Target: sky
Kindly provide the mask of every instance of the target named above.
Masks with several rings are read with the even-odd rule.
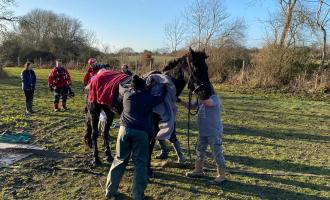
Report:
[[[15,14],[21,16],[36,8],[51,10],[59,14],[65,14],[81,21],[84,29],[93,31],[96,35],[98,41],[95,45],[100,47],[104,44],[110,46],[110,51],[114,52],[124,47],[131,47],[136,51],[143,51],[144,49],[153,50],[160,48],[166,47],[166,42],[164,34],[164,28],[165,24],[170,23],[177,17],[182,17],[185,8],[195,0],[17,0],[17,4],[15,10]],[[268,12],[274,10],[275,5],[274,0],[265,0],[261,1],[255,0],[222,0],[227,8],[227,12],[232,19],[239,18],[243,18],[247,25],[245,46],[250,47],[260,47],[265,36],[265,30],[264,25],[260,22],[268,17]]]

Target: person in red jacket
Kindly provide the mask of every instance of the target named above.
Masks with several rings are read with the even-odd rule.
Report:
[[[57,112],[59,111],[59,103],[61,96],[62,98],[62,107],[63,111],[66,111],[67,109],[66,103],[68,95],[72,91],[70,87],[72,84],[71,78],[69,73],[67,69],[62,66],[62,61],[60,60],[56,60],[56,66],[53,68],[48,77],[48,85],[51,91],[53,91],[55,100],[54,101],[54,111]]]
[[[110,65],[108,64],[98,64],[96,59],[94,58],[89,58],[88,63],[88,68],[87,66],[86,71],[87,71],[84,77],[83,84],[84,87],[86,87],[89,83],[92,77],[96,75],[100,69],[106,68],[110,68]]]

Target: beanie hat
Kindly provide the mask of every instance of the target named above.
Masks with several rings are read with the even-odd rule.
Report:
[[[96,59],[94,58],[89,58],[88,63],[90,66],[94,65],[96,63]]]
[[[134,90],[143,89],[144,89],[146,85],[145,81],[138,76],[139,75],[134,75],[132,79],[132,83],[131,85]]]

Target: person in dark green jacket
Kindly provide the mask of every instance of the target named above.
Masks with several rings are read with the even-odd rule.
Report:
[[[121,124],[117,140],[116,149],[116,155],[109,172],[106,185],[106,198],[110,198],[118,195],[118,187],[131,155],[134,165],[133,192],[133,199],[138,200],[143,199],[144,195],[144,191],[147,185],[148,177],[147,172],[147,168],[149,161],[149,148],[148,135],[153,133],[153,116],[152,112],[154,106],[162,102],[166,92],[163,90],[158,94],[153,95],[146,89],[146,85],[144,80],[135,75],[133,78],[131,89],[125,92],[123,99],[123,111],[121,115]]]

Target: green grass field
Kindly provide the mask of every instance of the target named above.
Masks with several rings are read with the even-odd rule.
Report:
[[[208,157],[206,178],[200,179],[192,179],[184,176],[189,169],[178,168],[174,163],[176,158],[173,150],[167,164],[163,167],[156,163],[155,169],[156,177],[151,179],[145,194],[150,199],[251,199],[330,199],[330,103],[329,98],[321,101],[298,97],[288,94],[273,94],[258,92],[246,94],[228,87],[216,87],[223,104],[224,141],[223,146],[228,168],[231,172],[226,183],[221,186],[214,185],[210,183],[215,174],[215,163]],[[34,104],[35,114],[29,117],[24,117],[24,95],[20,88],[20,68],[5,68],[9,78],[0,78],[0,130],[20,130],[24,129],[30,131],[33,137],[32,143],[46,149],[44,155],[37,155],[16,163],[10,168],[0,169],[0,199],[103,199],[106,176],[110,166],[104,161],[101,167],[91,170],[102,174],[101,176],[86,172],[81,172],[52,169],[56,167],[78,168],[85,169],[89,168],[89,150],[83,145],[84,125],[82,80],[83,72],[77,71],[71,71],[74,81],[75,98],[68,101],[69,111],[54,113],[52,107],[53,98],[48,89],[46,80],[49,70],[36,70],[38,80]],[[178,133],[187,156],[187,139],[186,135],[187,112],[180,106],[177,119]],[[132,164],[130,164],[120,187],[121,199],[130,199],[132,175]],[[112,130],[110,142],[114,151],[117,130]],[[197,132],[194,124],[192,134],[192,149],[195,143]],[[103,152],[100,148],[101,158],[105,158]],[[187,94],[182,95],[185,99]],[[100,139],[101,148],[103,143]]]

